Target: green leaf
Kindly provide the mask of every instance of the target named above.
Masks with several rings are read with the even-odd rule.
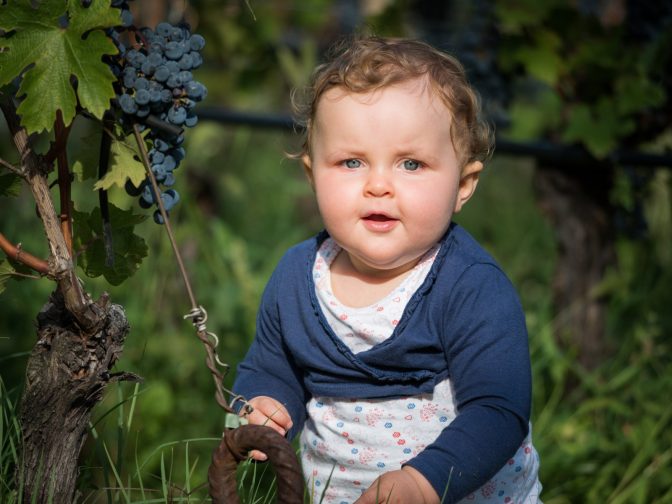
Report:
[[[591,107],[585,104],[579,104],[570,110],[567,127],[563,134],[563,140],[570,142],[582,142],[590,152],[598,158],[603,158],[617,146],[620,138],[633,131],[635,127],[634,120],[618,115],[618,107],[607,97],[598,102],[597,106]]]
[[[635,113],[645,109],[662,105],[665,100],[665,92],[661,85],[653,82],[641,75],[627,74],[619,77],[616,83],[615,88],[617,95],[616,103],[619,111],[623,115]]]
[[[84,8],[79,0],[56,1],[48,0],[40,2],[37,8],[33,7],[30,0],[11,0],[5,5],[0,7],[0,29],[10,34],[0,38],[0,86],[8,83],[23,73],[23,77],[17,96],[24,97],[17,109],[24,126],[30,133],[53,129],[57,111],[61,111],[64,123],[69,126],[75,116],[77,103],[99,119],[110,106],[110,99],[114,97],[113,83],[115,78],[110,69],[102,60],[102,56],[118,54],[112,41],[104,34],[103,29],[120,24],[120,10],[111,8],[110,1],[93,1],[89,8]],[[77,81],[77,93],[70,80],[73,76]],[[67,17],[67,27],[62,27],[60,20]]]
[[[145,167],[139,160],[139,155],[135,147],[135,143],[130,143],[130,136],[126,141],[112,140],[110,155],[110,165],[105,176],[94,185],[94,190],[102,189],[106,190],[115,185],[123,188],[127,179],[130,179],[135,186],[139,186],[146,176]]]
[[[93,179],[98,177],[99,151],[98,147],[101,142],[101,130],[96,131],[92,131],[81,137],[79,142],[74,142],[71,156],[73,160],[72,167],[72,171],[76,176],[78,181]],[[91,147],[96,145],[96,149]]]
[[[557,128],[560,122],[562,107],[562,102],[560,98],[552,88],[547,88],[530,97],[529,95],[523,96],[513,102],[510,108],[511,122],[511,126],[507,132],[507,136],[514,140],[527,140],[543,136],[548,131]]]
[[[557,5],[563,4],[557,0],[548,0],[541,2],[534,0],[519,0],[515,2],[499,0],[495,4],[495,11],[498,19],[501,24],[501,29],[510,33],[519,33],[527,26],[533,26],[542,24]]]
[[[0,197],[15,197],[19,195],[21,190],[21,186],[22,182],[20,177],[17,175],[10,173],[11,174],[0,175]]]
[[[100,208],[96,208],[89,214],[77,211],[73,211],[74,243],[75,249],[81,253],[78,258],[78,264],[88,277],[98,277],[102,275],[111,285],[119,285],[136,272],[143,258],[147,256],[148,248],[143,239],[134,233],[135,226],[145,220],[146,216],[134,214],[132,210],[123,210],[111,204],[109,208],[111,227],[112,247],[114,262],[110,267],[106,263],[106,256],[103,232],[103,225]]]
[[[564,69],[564,63],[559,53],[562,43],[558,35],[548,30],[541,30],[535,34],[534,43],[528,46],[524,46],[519,49],[516,56],[519,61],[524,65],[530,75],[550,85],[554,85],[557,81],[559,76]]]

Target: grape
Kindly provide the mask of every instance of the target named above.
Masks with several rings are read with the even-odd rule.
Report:
[[[136,78],[135,73],[131,74],[127,74],[123,76],[123,83],[124,87],[128,88],[132,88],[134,86]]]
[[[177,192],[173,189],[169,189],[161,195],[162,200],[164,207],[166,211],[170,211],[179,200],[179,196]]]
[[[201,66],[203,62],[202,56],[198,53],[193,51],[190,54],[192,58],[192,65],[193,65],[192,69],[195,69]]]
[[[122,94],[118,99],[120,107],[125,113],[130,115],[134,114],[137,110],[137,106],[134,99],[130,95],[126,94]]]
[[[147,58],[147,62],[156,67],[164,63],[164,59],[159,52],[153,51],[154,52],[150,52]]]
[[[149,60],[145,60],[142,65],[141,68],[142,73],[143,73],[148,76],[150,76],[155,72],[156,68],[156,66],[151,64]]]
[[[136,116],[140,118],[143,118],[148,116],[150,111],[148,107],[138,107],[138,109],[136,113]]]
[[[186,84],[186,88],[185,90],[188,96],[192,99],[197,101],[203,99],[206,93],[205,88],[202,84],[197,81],[191,81]]]
[[[146,89],[140,89],[136,92],[135,99],[136,103],[139,105],[146,105],[150,100],[150,94],[148,90]]]
[[[178,148],[171,151],[172,152],[172,156],[176,159],[177,163],[184,159],[185,155],[185,149],[182,147],[178,147]]]
[[[190,71],[186,70],[182,70],[178,74],[183,84],[185,85],[193,80],[193,75]]]
[[[192,52],[193,51],[198,51],[202,50],[205,44],[205,40],[201,35],[195,34],[190,37],[189,42],[189,46]]]
[[[165,152],[170,149],[171,146],[165,141],[160,138],[156,138],[154,141],[154,148],[158,150],[158,151]]]
[[[171,41],[166,44],[165,51],[166,57],[167,57],[173,60],[177,60],[181,58],[184,53],[182,46],[178,42],[174,41]]]
[[[166,168],[165,168],[164,164],[153,164],[152,167],[152,171],[155,176],[156,180],[159,182],[163,182],[167,174]]]
[[[156,28],[156,32],[160,37],[165,38],[169,37],[172,31],[172,25],[166,22],[162,22],[158,24]]]
[[[173,97],[172,98],[172,93],[169,89],[165,89],[161,91],[161,102],[165,104],[170,103],[172,103]]]
[[[193,65],[192,58],[190,53],[184,53],[178,62],[179,67],[183,70],[187,70],[193,67]]]
[[[149,82],[146,78],[142,77],[140,77],[135,80],[134,87],[133,85],[134,89],[139,90],[145,89],[146,91],[149,87]]]
[[[191,112],[189,112],[185,120],[184,124],[188,127],[192,127],[196,125],[198,121],[198,117],[194,114],[191,114]]]
[[[167,81],[171,73],[169,69],[166,65],[162,65],[158,67],[154,73],[154,77],[157,81],[162,82],[163,82]]]
[[[186,110],[182,107],[172,107],[168,113],[168,120],[172,123],[176,125],[181,125],[185,120],[187,115]]]
[[[165,154],[163,152],[153,149],[151,149],[148,154],[152,163],[161,163],[163,162],[165,158]]]
[[[172,171],[177,167],[177,163],[176,159],[172,155],[168,154],[164,156],[163,163],[164,168],[168,171]]]
[[[174,26],[166,22],[157,24],[156,30],[141,28],[133,48],[127,49],[120,43],[119,27],[106,31],[119,50],[119,55],[107,60],[118,79],[116,104],[120,110],[117,119],[124,128],[130,129],[135,122],[141,130],[149,129],[145,136],[151,170],[159,187],[161,202],[167,212],[173,209],[179,200],[179,194],[173,189],[163,189],[173,186],[175,182],[173,172],[184,158],[183,133],[168,133],[168,129],[156,125],[156,120],[145,124],[144,119],[151,114],[165,123],[183,127],[193,127],[198,120],[193,107],[207,95],[207,89],[199,82],[195,81],[192,73],[203,61],[199,51],[204,47],[205,41],[201,35],[192,34],[186,25]],[[153,215],[155,222],[163,224],[163,218],[156,208],[158,199],[147,177],[138,187],[127,180],[125,190],[131,196],[138,197],[139,205],[145,209],[155,208]],[[128,12],[127,0],[112,0],[112,6]]]
[[[175,180],[174,176],[172,172],[168,172],[166,175],[166,177],[163,182],[163,185],[167,187],[174,185],[175,181]]]
[[[156,103],[161,101],[161,91],[154,89],[153,89],[149,91],[150,97],[150,102],[152,103]]]
[[[179,73],[175,73],[170,75],[170,76],[166,82],[167,86],[173,89],[174,90],[180,88],[183,84],[183,83],[179,75]]]

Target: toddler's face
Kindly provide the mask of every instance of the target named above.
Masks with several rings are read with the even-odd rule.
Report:
[[[313,127],[310,159],[304,158],[315,189],[319,209],[327,231],[349,255],[354,266],[361,271],[370,273],[408,269],[445,234],[453,215],[472,194],[482,163],[474,163],[461,172],[450,132],[452,121],[451,113],[439,98],[429,91],[423,80],[414,80],[365,94],[350,94],[339,88],[330,89],[320,99]]]

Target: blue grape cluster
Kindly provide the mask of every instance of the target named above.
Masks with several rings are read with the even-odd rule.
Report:
[[[174,26],[165,22],[157,25],[156,29],[144,28],[133,32],[136,42],[126,47],[118,37],[112,36],[120,52],[113,69],[118,78],[116,103],[121,113],[118,118],[122,125],[129,128],[137,122],[141,130],[148,128],[149,132],[144,138],[152,145],[148,152],[152,171],[161,191],[160,197],[166,212],[170,211],[179,200],[179,193],[171,188],[175,182],[174,174],[185,154],[182,144],[184,139],[183,128],[193,127],[197,122],[194,106],[206,97],[207,91],[204,85],[193,78],[192,71],[200,66],[203,61],[200,53],[205,43],[204,37],[192,33],[187,25]],[[137,188],[128,180],[125,187],[128,194],[139,198],[139,203],[142,208],[148,209],[156,206],[159,199],[147,177]],[[157,208],[152,215],[156,223],[162,224],[164,219]],[[117,1],[123,13],[128,12],[125,1]],[[129,27],[129,21],[122,16],[123,26]]]

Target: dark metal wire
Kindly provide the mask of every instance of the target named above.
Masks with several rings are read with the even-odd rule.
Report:
[[[592,156],[589,151],[579,145],[563,145],[541,140],[537,141],[521,142],[509,140],[498,136],[496,140],[496,154],[503,154],[527,156],[556,165],[588,165],[595,168],[608,168],[614,165],[624,165],[653,168],[672,168],[672,154],[654,154],[622,149],[615,150],[603,159],[599,160]],[[223,107],[212,106],[199,108],[199,118],[224,124],[283,130],[291,132],[299,132],[303,131],[303,126],[295,121],[289,114],[272,114],[248,112],[234,110]]]
[[[237,401],[242,402],[245,414],[251,413],[251,407],[245,399],[223,386],[223,380],[230,367],[220,360],[217,351],[219,340],[215,333],[207,330],[207,313],[204,308],[197,303],[192,286],[173,233],[169,218],[160,196],[161,192],[151,168],[146,147],[137,124],[133,124],[133,131],[148,178],[152,186],[167,234],[169,238],[178,267],[184,282],[191,305],[191,311],[183,318],[190,319],[196,330],[197,336],[203,344],[206,351],[206,364],[212,375],[215,385],[215,397],[218,404],[228,413],[236,414],[233,408]],[[233,397],[230,403],[226,401],[226,395]]]

